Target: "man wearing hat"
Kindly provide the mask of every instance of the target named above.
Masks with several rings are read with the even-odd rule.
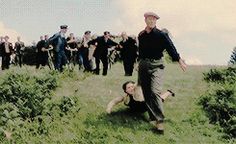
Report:
[[[164,133],[164,129],[163,122],[164,122],[163,103],[160,96],[164,70],[164,66],[162,58],[163,56],[163,51],[166,50],[171,57],[173,61],[177,61],[184,72],[186,69],[186,65],[179,55],[174,45],[169,37],[167,33],[163,32],[156,27],[156,22],[160,17],[156,13],[152,12],[146,12],[144,15],[146,27],[143,31],[141,31],[138,37],[139,43],[139,59],[140,59],[138,71],[138,81],[142,88],[146,104],[149,110],[150,119],[153,121],[156,121],[156,126],[155,131],[162,134]]]
[[[67,42],[65,38],[65,34],[67,31],[68,26],[66,25],[61,25],[60,28],[60,32],[59,32],[55,34],[50,38],[49,39],[49,43],[53,45],[54,49],[54,53],[55,59],[54,58],[55,62],[54,60],[55,69],[61,71],[63,70],[63,66],[65,66],[67,62],[67,58],[65,53],[65,49],[67,46]]]
[[[102,62],[103,66],[103,70],[102,75],[105,76],[107,75],[108,65],[108,49],[114,46],[118,46],[118,44],[112,40],[111,40],[110,36],[110,32],[106,31],[105,31],[103,36],[97,38],[93,40],[88,43],[90,45],[96,45],[96,48],[93,55],[95,58],[96,66],[95,70],[95,74],[99,75],[100,67],[100,61]]]

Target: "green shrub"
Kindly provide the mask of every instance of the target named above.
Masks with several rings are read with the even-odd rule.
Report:
[[[77,114],[80,109],[78,97],[74,96],[65,96],[61,97],[53,98],[53,91],[58,87],[59,83],[59,79],[65,75],[56,71],[42,71],[35,73],[31,73],[24,71],[20,72],[18,71],[10,71],[9,73],[5,73],[1,75],[0,84],[0,125],[0,141],[6,141],[4,131],[8,131],[14,134],[14,140],[20,143],[24,143],[28,140],[26,138],[37,136],[37,137],[46,136],[50,135],[50,131],[55,131],[55,128],[59,128],[58,123],[65,117]]]
[[[204,76],[204,80],[208,82],[221,83],[229,83],[234,84],[236,80],[236,67],[229,67],[226,69],[211,69],[210,72],[205,73],[203,74]]]
[[[25,73],[16,73],[10,72],[12,73],[8,73],[5,78],[4,76],[3,82],[0,85],[0,90],[1,88],[0,95],[1,95],[0,100],[1,104],[7,103],[8,102],[14,104],[19,110],[19,115],[24,119],[29,118],[33,118],[38,115],[40,115],[45,108],[44,101],[46,99],[51,99],[51,93],[49,92],[57,87],[57,82],[55,76],[47,74],[41,77],[31,76],[29,74]]]
[[[58,105],[62,113],[61,114],[62,116],[65,112],[66,115],[69,111],[74,110],[78,111],[79,109],[80,108],[76,109],[76,107],[78,102],[78,98],[77,97],[73,97],[63,96],[60,101]]]
[[[236,117],[235,119],[236,111],[236,86],[235,82],[236,78],[236,69],[234,68],[226,68],[228,69],[223,69],[219,70],[215,69],[210,70],[210,72],[204,74],[204,80],[205,80],[210,83],[208,92],[203,96],[199,99],[199,104],[201,104],[203,108],[206,112],[211,122],[214,123],[219,124],[223,129],[229,136],[230,137],[236,137]]]

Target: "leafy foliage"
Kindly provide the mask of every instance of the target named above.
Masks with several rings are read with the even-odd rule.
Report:
[[[51,93],[49,92],[57,87],[56,77],[53,77],[55,76],[49,74],[42,77],[31,76],[26,73],[20,74],[22,73],[12,73],[14,72],[7,74],[0,86],[1,91],[0,92],[1,97],[0,98],[1,105],[8,102],[12,104],[19,109],[19,115],[24,119],[30,118],[34,118],[35,116],[40,115],[45,108],[44,101],[51,98]]]
[[[212,84],[210,85],[210,90],[202,97],[201,98],[199,102],[208,115],[211,122],[216,123],[223,127],[224,131],[231,137],[236,137],[236,123],[235,119],[236,113],[236,87],[235,83],[236,77],[236,68],[232,68],[230,67],[226,69],[216,70],[218,69],[211,69],[210,72],[204,74],[204,80]]]
[[[236,80],[236,67],[229,67],[226,69],[211,69],[210,72],[206,73],[204,73],[204,80],[208,82],[219,83],[223,84],[226,83],[234,84]]]
[[[236,48],[235,46],[230,57],[230,59],[228,63],[231,65],[232,65],[236,64]]]
[[[47,135],[55,118],[61,118],[66,114],[70,112],[77,112],[81,109],[78,106],[78,98],[74,97],[69,97],[64,96],[57,100],[53,99],[53,92],[59,85],[58,80],[59,76],[58,72],[54,71],[50,71],[49,73],[43,73],[35,75],[24,72],[14,72],[12,71],[6,74],[0,82],[0,96],[0,141],[4,136],[4,131],[8,130],[15,133],[15,139],[21,140],[24,133],[35,135]],[[60,75],[63,76],[63,74]]]

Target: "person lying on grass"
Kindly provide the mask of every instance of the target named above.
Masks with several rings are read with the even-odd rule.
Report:
[[[122,86],[122,88],[126,94],[125,96],[120,96],[115,98],[108,103],[106,110],[107,113],[110,114],[112,110],[113,107],[118,104],[122,102],[124,102],[125,105],[128,106],[131,112],[136,112],[143,113],[147,111],[148,111],[148,109],[145,103],[141,88],[141,87],[136,84],[132,81],[126,81]],[[165,101],[165,99],[171,95],[171,96],[175,96],[175,95],[171,90],[167,90],[167,91],[161,94],[160,96],[163,102]]]

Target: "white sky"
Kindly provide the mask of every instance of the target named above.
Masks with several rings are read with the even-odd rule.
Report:
[[[38,41],[40,35],[48,34],[51,35],[59,31],[60,24],[66,24],[70,27],[68,34],[72,32],[81,37],[86,30],[90,30],[98,35],[102,35],[103,31],[107,30],[114,34],[118,34],[123,31],[127,31],[127,33],[137,35],[145,26],[143,13],[147,11],[152,11],[156,13],[161,17],[157,23],[157,28],[167,28],[171,33],[173,42],[181,56],[189,64],[202,64],[223,65],[227,64],[232,50],[236,45],[236,0],[155,0],[39,0],[0,0],[0,35],[9,35],[12,42],[15,43],[17,34],[21,36],[23,41],[29,44],[33,41]]]

